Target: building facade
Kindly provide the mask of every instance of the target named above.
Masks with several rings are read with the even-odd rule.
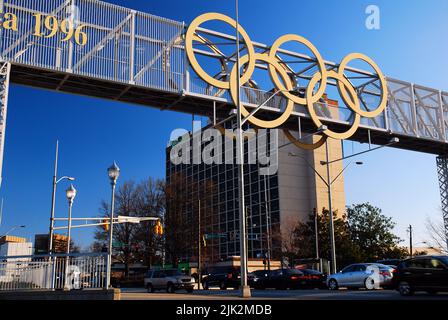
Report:
[[[177,248],[168,249],[168,256],[175,256],[182,261],[197,261],[200,253],[203,263],[215,263],[233,256],[239,256],[239,224],[238,171],[235,142],[231,152],[229,148],[222,148],[222,163],[205,164],[201,159],[194,159],[201,154],[194,151],[194,136],[203,134],[207,127],[190,135],[181,142],[189,148],[176,146],[176,141],[170,143],[166,155],[167,209],[167,244]],[[246,222],[248,237],[248,257],[252,259],[270,257],[274,259],[281,259],[282,246],[298,221],[306,221],[316,208],[320,213],[324,208],[328,209],[328,196],[327,187],[311,167],[315,168],[322,177],[326,178],[326,167],[320,163],[326,160],[325,145],[314,151],[299,149],[290,142],[281,130],[257,130],[256,134],[258,139],[263,135],[266,142],[265,152],[270,152],[270,159],[276,159],[279,169],[269,175],[260,174],[265,165],[258,163],[248,164],[250,155],[263,151],[254,149],[249,140],[245,140],[244,185],[245,189]],[[333,209],[337,215],[345,211],[345,198],[343,177],[341,175],[333,185]],[[330,159],[338,159],[342,157],[341,141],[328,139]],[[172,162],[172,151],[183,150],[189,160],[179,164]],[[334,179],[342,169],[342,162],[337,162],[331,165],[331,178]],[[206,148],[206,143],[200,142],[201,152]],[[227,139],[237,141],[230,135]],[[274,144],[280,148],[270,148]]]

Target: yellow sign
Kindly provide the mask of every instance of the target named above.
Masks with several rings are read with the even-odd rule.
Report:
[[[86,26],[84,25],[75,26],[75,25],[72,19],[67,19],[59,20],[56,16],[50,15],[45,15],[38,13],[33,14],[32,25],[33,34],[32,35],[37,37],[52,38],[61,34],[60,41],[65,42],[74,39],[75,43],[81,46],[87,45],[88,35],[84,30]],[[9,30],[17,32],[19,31],[19,20],[16,14],[10,13],[0,13],[0,17],[2,20],[0,23],[0,27],[6,30]]]
[[[336,139],[347,139],[355,133],[360,123],[361,117],[373,118],[382,113],[386,107],[388,94],[386,80],[380,69],[373,60],[361,53],[351,53],[342,60],[337,70],[327,70],[324,60],[314,45],[302,36],[291,34],[284,35],[276,40],[267,53],[257,53],[250,38],[244,29],[238,24],[239,32],[246,46],[247,54],[240,58],[240,65],[244,66],[240,81],[242,85],[250,82],[258,60],[267,64],[271,80],[275,86],[288,101],[286,108],[278,118],[271,120],[263,120],[251,115],[247,120],[257,127],[264,128],[275,128],[280,126],[288,120],[291,115],[295,104],[306,106],[312,120],[316,126],[320,127],[322,123],[315,111],[314,106],[324,95],[329,78],[336,80],[338,90],[343,102],[355,115],[353,123],[349,130],[341,133],[326,129],[323,133],[322,138],[313,144],[306,144],[296,140],[289,131],[284,130],[287,137],[297,146],[307,149],[314,149],[320,147],[328,137]],[[219,54],[219,49],[206,39],[195,32],[206,21],[217,20],[236,28],[237,24],[235,20],[225,15],[218,13],[207,13],[197,17],[190,25],[185,36],[185,45],[188,58],[192,67],[199,77],[209,84],[222,90],[229,90],[233,101],[236,105],[238,90],[236,63],[231,71],[229,81],[224,81],[220,78],[216,78],[208,74],[200,65],[196,58],[193,46],[194,40],[207,45],[215,52]],[[278,50],[285,42],[296,42],[305,46],[313,53],[319,70],[312,76],[306,89],[304,98],[290,93],[294,88],[293,82],[288,73],[285,62],[278,57]],[[348,63],[356,59],[361,60],[369,64],[374,70],[380,82],[381,98],[377,108],[371,111],[362,110],[360,104],[357,92],[344,73]],[[242,103],[240,112],[246,118],[250,113]],[[318,90],[314,89],[319,82]]]

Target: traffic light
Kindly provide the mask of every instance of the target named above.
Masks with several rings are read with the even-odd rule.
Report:
[[[163,231],[163,227],[160,221],[159,219],[154,227],[154,233],[159,235],[163,235],[164,229]]]
[[[102,224],[103,229],[107,232],[109,231],[109,219],[105,219],[101,222],[103,222],[103,226]]]

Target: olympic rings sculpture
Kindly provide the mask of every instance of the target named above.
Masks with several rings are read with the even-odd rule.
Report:
[[[322,123],[315,111],[314,104],[323,98],[329,78],[336,80],[337,88],[343,102],[354,114],[354,119],[350,129],[341,133],[327,129],[322,132],[322,136],[318,141],[311,144],[303,143],[296,139],[288,130],[284,130],[285,136],[298,147],[310,150],[315,149],[323,145],[328,137],[336,139],[346,139],[352,136],[358,128],[362,117],[373,118],[381,114],[386,107],[388,94],[387,83],[383,74],[375,62],[366,55],[359,53],[352,53],[344,57],[337,70],[327,70],[325,62],[316,47],[308,40],[301,36],[293,34],[287,34],[282,36],[275,41],[267,53],[257,53],[248,33],[238,24],[238,29],[248,53],[240,58],[240,66],[244,66],[239,80],[242,85],[249,82],[255,70],[257,61],[267,64],[270,77],[272,82],[275,86],[287,100],[286,107],[280,116],[272,120],[263,120],[253,115],[247,120],[258,128],[275,128],[280,126],[288,120],[294,110],[294,104],[306,106],[313,123],[319,128]],[[229,81],[218,79],[208,74],[201,66],[196,58],[193,46],[194,40],[209,45],[216,54],[219,50],[206,39],[198,35],[196,31],[203,23],[214,20],[223,22],[236,29],[237,25],[235,20],[225,15],[218,13],[205,13],[194,19],[187,30],[185,37],[186,54],[193,69],[198,75],[202,79],[210,85],[223,90],[229,90],[232,100],[236,105],[238,91],[236,63],[231,69]],[[280,46],[288,42],[295,42],[306,46],[314,55],[318,69],[309,82],[304,97],[296,96],[290,92],[294,89],[294,84],[283,61],[278,56]],[[362,110],[357,92],[344,73],[347,66],[352,60],[362,60],[371,66],[375,72],[380,82],[381,97],[377,108],[373,110]],[[246,118],[250,113],[241,102],[241,113]],[[314,89],[319,82],[319,88]]]

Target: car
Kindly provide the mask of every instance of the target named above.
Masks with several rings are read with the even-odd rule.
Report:
[[[149,270],[144,279],[144,285],[148,292],[153,292],[157,290],[165,290],[170,293],[175,293],[175,291],[181,289],[185,289],[189,293],[193,292],[193,290],[195,283],[195,279],[186,275],[175,269],[173,270]]]
[[[226,290],[227,288],[231,288],[238,289],[241,283],[240,268],[232,266],[220,266],[218,267],[214,267],[210,268],[205,272],[205,276],[202,279],[202,286],[204,290],[208,290],[212,287],[218,287],[222,290]]]
[[[338,273],[329,275],[327,278],[327,285],[330,290],[336,290],[342,287],[346,287],[352,289],[364,288],[368,290],[376,289],[382,287],[390,286],[392,283],[393,275],[392,268],[388,266],[376,263],[360,263],[356,264],[352,264],[344,268]]]
[[[403,260],[399,259],[385,259],[375,262],[377,263],[385,265],[388,265],[396,268],[401,262]]]
[[[309,288],[317,288],[321,289],[322,288],[326,288],[326,277],[323,273],[316,270],[310,269],[300,269],[300,271],[304,273],[303,280],[303,286]]]
[[[253,273],[257,276],[253,281],[253,287],[257,289],[262,289],[262,290],[270,288],[281,289],[289,289],[312,288],[321,288],[325,286],[325,276],[321,273],[317,271],[309,269],[304,269],[300,270],[296,269],[276,269],[278,270],[266,271],[257,271]]]
[[[417,291],[424,291],[430,294],[436,294],[439,292],[448,292],[448,256],[418,256],[420,257],[411,258],[404,261],[398,265],[396,274],[393,282],[395,288],[399,291],[402,296],[409,296],[413,294]]]

